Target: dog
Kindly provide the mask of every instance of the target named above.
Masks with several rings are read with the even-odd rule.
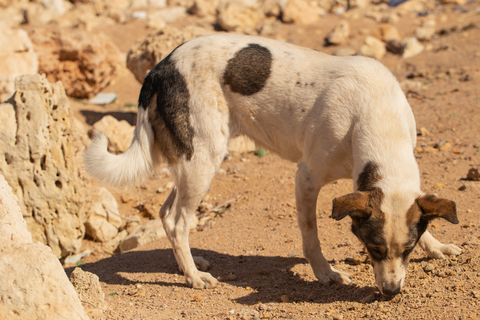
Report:
[[[445,255],[458,255],[462,250],[453,244],[442,244],[426,230],[430,220],[441,217],[454,224],[458,223],[455,202],[421,192],[419,170],[414,155],[416,140],[415,122],[411,108],[395,77],[379,61],[361,56],[339,57],[265,38],[241,35],[215,34],[188,41],[179,46],[149,72],[140,91],[136,127],[130,148],[119,156],[107,152],[108,139],[99,133],[85,153],[85,161],[88,172],[107,184],[118,185],[137,182],[149,175],[162,158],[167,160],[175,185],[159,213],[178,264],[189,286],[202,289],[215,287],[218,281],[204,270],[209,266],[203,262],[202,272],[198,270],[189,248],[189,222],[226,155],[229,137],[245,134],[257,144],[297,164],[295,191],[298,222],[302,237],[304,255],[308,260],[318,281],[326,285],[333,283],[350,284],[350,276],[330,266],[322,253],[317,231],[316,212],[317,197],[322,186],[338,179],[353,178],[354,192],[333,200],[332,218],[338,220],[350,215],[352,222],[351,230],[364,246],[373,266],[376,284],[382,294],[397,295],[403,286],[410,254],[418,243],[430,257],[443,259]]]

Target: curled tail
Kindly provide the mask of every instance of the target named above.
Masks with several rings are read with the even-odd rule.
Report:
[[[116,186],[135,183],[149,176],[153,168],[152,148],[154,140],[154,135],[148,119],[148,109],[139,105],[137,117],[137,123],[131,145],[122,155],[113,155],[107,151],[108,143],[107,137],[101,132],[95,136],[92,143],[88,148],[85,153],[84,159],[86,168],[89,174],[99,179],[104,183]]]

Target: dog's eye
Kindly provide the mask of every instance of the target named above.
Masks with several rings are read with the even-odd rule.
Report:
[[[378,259],[383,259],[381,258],[385,255],[384,254],[383,250],[379,247],[369,247],[368,249],[373,257],[373,258]]]

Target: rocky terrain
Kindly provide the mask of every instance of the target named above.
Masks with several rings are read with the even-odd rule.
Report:
[[[67,318],[57,306],[72,305],[70,318],[113,319],[348,319],[475,319],[480,318],[480,147],[480,0],[410,0],[402,3],[362,0],[68,0],[0,0],[0,116],[2,120],[0,170],[18,200],[1,200],[2,205],[17,208],[0,211],[0,237],[11,240],[0,248],[0,269],[9,275],[0,287],[0,309],[10,319],[23,319],[43,305],[34,318],[57,319]],[[167,168],[163,165],[151,178],[136,186],[112,188],[90,178],[82,168],[82,153],[90,141],[91,129],[103,131],[109,138],[109,151],[123,153],[130,143],[135,122],[137,97],[145,74],[179,44],[196,37],[217,32],[229,32],[263,36],[341,56],[360,54],[380,60],[398,79],[414,112],[418,130],[416,155],[422,177],[422,190],[456,201],[460,224],[453,225],[441,219],[430,224],[429,231],[441,241],[462,247],[462,255],[441,260],[430,260],[419,247],[413,252],[403,292],[390,300],[380,294],[374,283],[372,268],[360,244],[350,231],[350,222],[330,219],[332,199],[352,191],[352,181],[342,180],[328,185],[320,192],[317,211],[322,251],[333,266],[352,275],[353,285],[319,285],[302,253],[300,233],[297,226],[294,193],[296,165],[255,147],[248,139],[231,140],[230,153],[197,212],[190,235],[192,253],[211,262],[211,274],[221,281],[214,290],[196,291],[185,286],[157,213],[173,186]],[[36,290],[42,280],[53,290],[58,290],[57,282],[67,289],[54,300],[40,291],[32,296],[47,297],[33,303],[26,298],[6,299],[16,290]],[[99,106],[89,101],[99,93],[116,93],[115,101]],[[59,258],[78,295],[74,294],[59,265]],[[36,275],[26,282],[27,273]],[[14,267],[21,263],[26,269]]]

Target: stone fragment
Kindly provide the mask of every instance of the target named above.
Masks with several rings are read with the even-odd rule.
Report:
[[[248,34],[253,34],[260,25],[264,17],[262,10],[257,6],[249,6],[237,1],[232,1],[221,4],[218,8],[217,24],[224,30],[230,32],[242,32]]]
[[[370,0],[348,0],[348,8],[349,10],[357,8],[365,8],[369,6],[371,2]]]
[[[363,44],[360,49],[360,53],[364,56],[375,58],[375,59],[380,60],[386,54],[386,50],[385,45],[382,41],[376,38],[371,36],[367,36],[364,42],[364,46]]]
[[[317,8],[311,4],[311,2],[307,0],[289,0],[287,5],[283,10],[282,17],[282,21],[286,23],[293,23],[307,25],[319,20],[320,16]]]
[[[392,52],[390,53],[402,55],[404,51],[405,45],[405,43],[401,40],[392,40],[387,42],[386,47],[387,51]]]
[[[215,15],[217,12],[217,8],[220,2],[219,0],[194,0],[194,4],[193,5],[189,10],[190,13],[202,18],[204,17],[211,16]]]
[[[153,32],[146,36],[143,40],[138,42],[127,54],[127,66],[141,84],[142,83],[148,72],[174,49],[180,44],[197,37],[208,34],[213,33],[213,31],[197,27],[188,26],[180,30],[170,26],[168,26],[161,30]]]
[[[238,155],[250,152],[254,152],[256,149],[255,143],[252,140],[245,136],[237,136],[239,137],[231,138],[229,141],[228,146],[228,150],[230,154],[234,155]]]
[[[462,6],[463,5],[468,1],[466,0],[442,0],[441,3],[444,4],[450,4]]]
[[[111,115],[105,115],[101,120],[97,122],[93,125],[93,129],[103,132],[107,137],[109,141],[108,150],[113,153],[123,153],[130,147],[133,136],[135,127],[130,125],[126,120],[119,121]]]
[[[382,23],[384,24],[380,24],[378,28],[376,29],[374,33],[375,37],[385,42],[394,41],[392,40],[397,41],[401,40],[401,37],[399,32],[397,28],[394,26],[390,24]]]
[[[413,37],[414,38],[409,38],[404,40],[405,42],[404,53],[403,51],[402,57],[406,59],[409,58],[413,57],[419,54],[423,51],[425,47],[421,44],[419,43],[417,39]]]
[[[106,242],[114,238],[118,233],[118,229],[110,223],[105,219],[95,216],[91,216],[85,224],[86,233],[95,241],[102,242]]]
[[[338,56],[352,56],[357,54],[358,53],[354,50],[350,48],[346,47],[342,47],[338,49],[333,53],[333,55]]]
[[[125,252],[148,243],[155,240],[160,239],[166,236],[163,225],[161,220],[151,220],[143,224],[141,224],[134,228],[130,234],[120,243],[119,248],[120,252]]]
[[[82,269],[77,267],[73,271],[70,276],[70,281],[75,289],[77,293],[80,300],[85,303],[90,307],[92,306],[100,309],[106,307],[105,296],[101,288],[99,281],[99,277],[96,275],[87,271],[83,271]]]
[[[350,27],[349,23],[345,20],[341,20],[327,35],[325,39],[327,43],[337,45],[344,43],[347,41],[350,34]]]
[[[418,81],[410,80],[405,80],[400,83],[400,87],[401,86],[403,92],[406,93],[413,91],[413,92],[417,92],[421,90],[422,90],[423,85],[422,82]]]
[[[11,101],[0,105],[0,127],[0,170],[18,198],[22,213],[32,234],[34,239],[50,246],[57,257],[62,258],[80,249],[84,233],[82,207],[85,203],[86,181],[80,174],[75,161],[77,149],[74,140],[68,101],[61,83],[50,84],[43,76],[37,75],[19,76],[15,82],[16,93]]]
[[[440,151],[447,151],[451,149],[452,148],[452,144],[449,142],[445,142],[444,144],[439,147]]]
[[[13,30],[6,27],[0,27],[0,103],[11,97],[14,92],[14,82],[16,77],[25,74],[34,74],[38,73],[38,59],[37,55],[34,51],[32,43],[26,31],[20,29],[16,30]]]
[[[470,168],[467,175],[467,179],[469,180],[476,181],[480,181],[480,174],[478,168]]]
[[[106,220],[118,229],[122,225],[122,221],[119,214],[118,205],[115,198],[106,188],[102,187],[95,186],[91,188],[91,202],[89,206],[86,210],[86,213],[88,217],[94,216],[102,218]]]
[[[85,320],[89,318],[85,313],[73,287],[69,282],[64,270],[56,256],[53,255],[50,248],[38,242],[32,242],[32,238],[26,227],[20,207],[17,202],[17,198],[1,174],[0,176],[0,274],[9,276],[0,277],[0,296],[3,300],[0,304],[0,314],[3,319],[50,319],[54,320],[69,319],[78,319]]]
[[[424,271],[428,273],[428,272],[432,272],[435,268],[435,266],[431,263],[429,263],[424,267]]]
[[[39,73],[45,73],[49,81],[53,82],[58,81],[62,81],[68,96],[79,98],[88,98],[93,96],[105,87],[119,74],[122,69],[124,64],[119,50],[111,40],[100,33],[92,34],[79,30],[73,31],[47,31],[34,29],[30,34],[35,50],[39,55]]]
[[[282,302],[286,303],[290,302],[290,300],[288,296],[289,295],[282,295],[280,298]]]
[[[418,40],[422,41],[426,41],[430,40],[435,33],[435,28],[427,27],[420,27],[415,30],[414,35]]]

